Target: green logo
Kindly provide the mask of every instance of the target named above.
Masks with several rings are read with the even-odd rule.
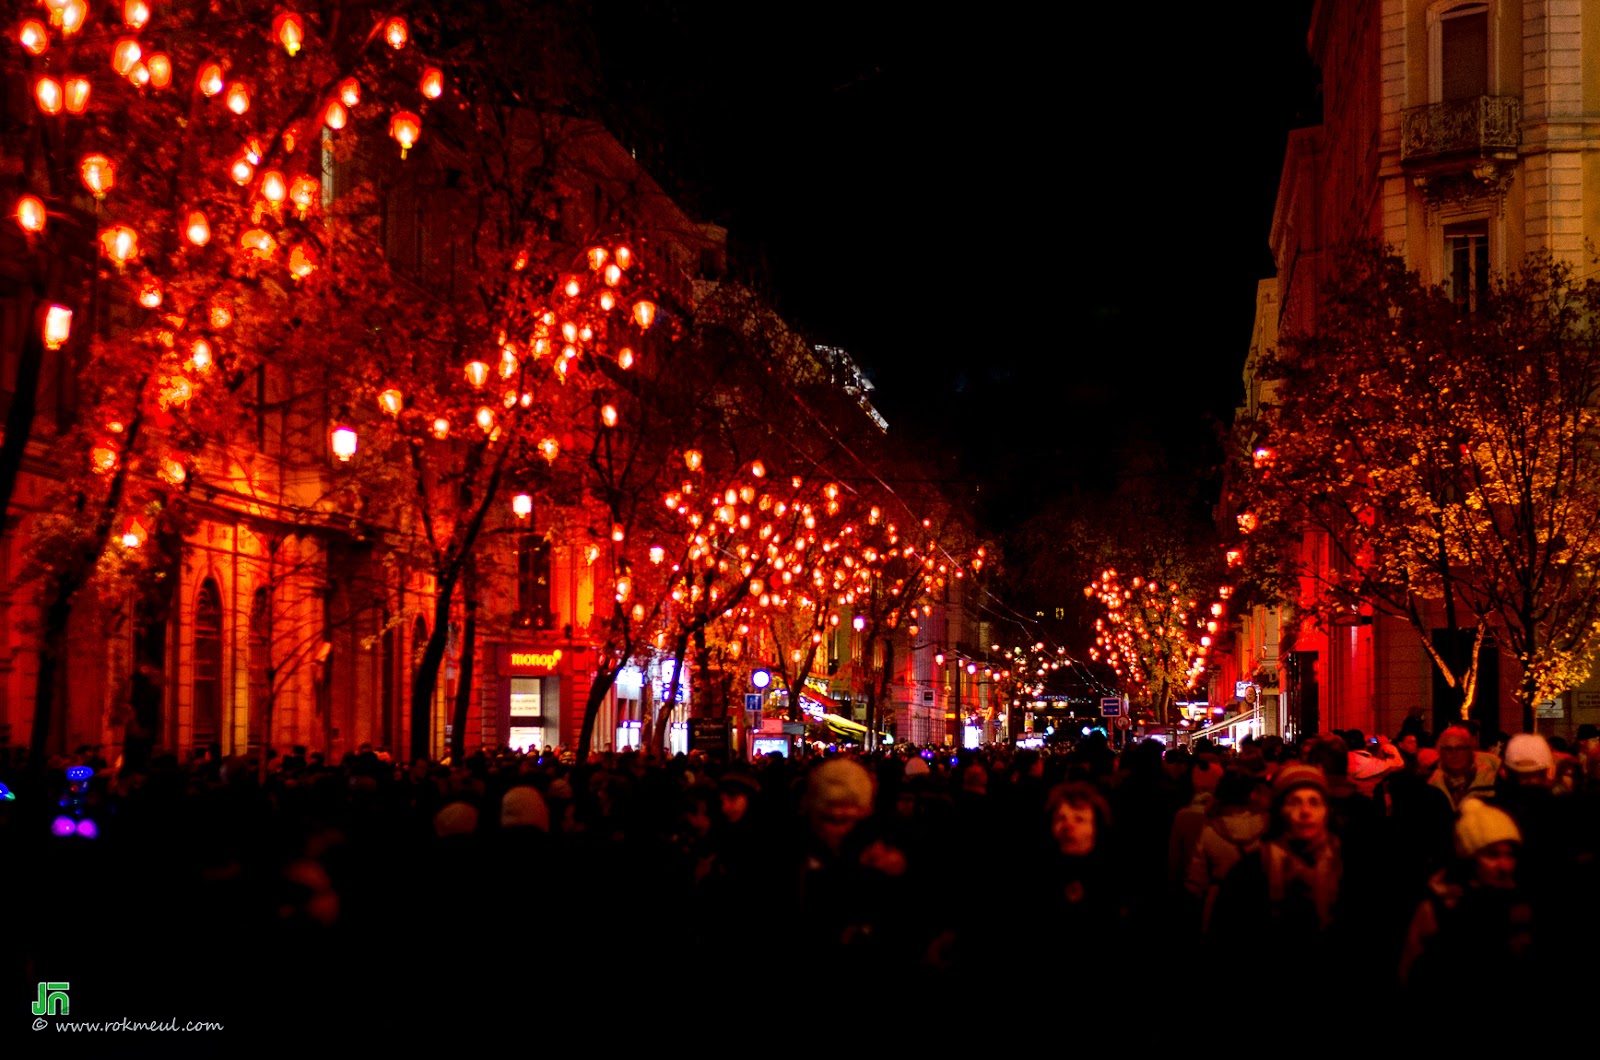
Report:
[[[65,982],[39,982],[38,987],[38,998],[32,1004],[33,1015],[69,1015],[69,1000],[67,992],[70,988],[70,984]]]

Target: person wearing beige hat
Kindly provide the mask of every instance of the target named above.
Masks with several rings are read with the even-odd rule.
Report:
[[[1413,915],[1399,966],[1400,981],[1409,989],[1424,996],[1459,997],[1462,990],[1478,991],[1491,981],[1512,985],[1530,962],[1533,937],[1533,912],[1517,882],[1517,867],[1523,836],[1511,815],[1481,799],[1464,799],[1454,828],[1457,862],[1430,877],[1427,895]]]

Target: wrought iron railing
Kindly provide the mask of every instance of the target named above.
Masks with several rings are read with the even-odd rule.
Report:
[[[1402,113],[1401,161],[1415,162],[1460,155],[1484,155],[1516,150],[1520,143],[1520,102],[1515,96],[1482,96],[1409,108]]]

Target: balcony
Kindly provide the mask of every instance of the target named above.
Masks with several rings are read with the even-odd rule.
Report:
[[[1517,161],[1520,138],[1520,102],[1516,97],[1484,96],[1408,108],[1402,113],[1401,162],[1431,209],[1444,204],[1503,197]]]
[[[1401,157],[1407,168],[1457,160],[1507,157],[1514,160],[1520,141],[1520,102],[1516,97],[1484,96],[1411,108],[1403,111]]]

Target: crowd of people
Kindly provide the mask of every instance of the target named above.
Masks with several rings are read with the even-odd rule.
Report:
[[[621,1021],[686,1018],[795,1000],[857,1013],[984,1002],[1003,987],[1025,1006],[1039,969],[1049,969],[1050,996],[1107,986],[1163,1007],[1201,971],[1205,990],[1260,990],[1265,967],[1286,962],[1298,986],[1381,1003],[1451,1004],[1536,982],[1596,985],[1585,929],[1600,880],[1600,733],[1585,725],[1572,745],[1533,734],[1488,737],[1460,724],[1431,736],[1411,722],[1393,741],[1356,732],[1170,749],[1151,739],[1116,752],[1101,734],[1047,750],[896,748],[726,764],[685,756],[475,753],[458,763],[395,763],[367,748],[334,764],[297,753],[275,759],[263,785],[253,759],[212,757],[120,771],[86,753],[73,782],[0,764],[0,850],[26,950],[25,979],[85,979],[129,1010],[136,1001],[171,1009],[173,984],[183,983],[185,1015],[269,1028],[291,1019],[373,1020],[375,1031],[452,1027],[492,1011],[556,1020],[580,1001]],[[90,830],[51,828],[60,814],[95,822]]]

